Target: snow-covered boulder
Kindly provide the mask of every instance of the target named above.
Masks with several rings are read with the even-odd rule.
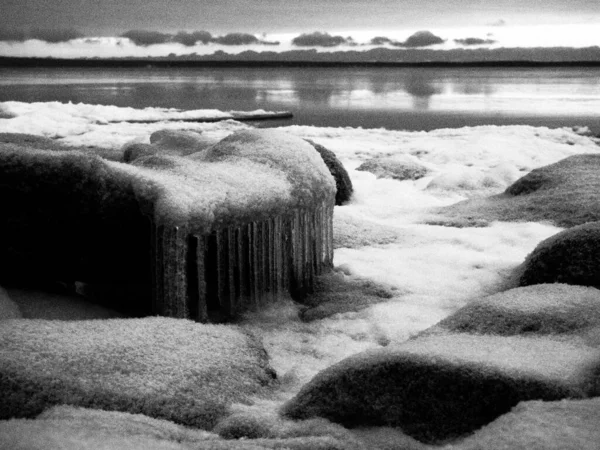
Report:
[[[388,178],[401,181],[406,180],[416,180],[422,178],[427,175],[430,171],[427,167],[420,163],[416,157],[410,155],[400,154],[389,157],[373,158],[361,164],[356,170],[369,172],[374,174],[379,178]]]
[[[302,320],[307,322],[322,319],[336,314],[362,310],[374,304],[386,301],[394,296],[394,291],[388,286],[377,283],[372,280],[346,276],[341,270],[336,270],[317,277],[315,292],[305,298],[303,302],[306,308],[301,313]]]
[[[49,149],[56,148],[59,146],[52,139],[42,136],[35,135],[22,133],[0,133],[0,144],[9,144],[26,145],[30,147],[41,149]]]
[[[434,326],[425,331],[420,335],[441,334],[451,332],[458,333],[491,334],[508,336],[522,334],[554,335],[559,334],[583,334],[588,330],[600,326],[600,290],[590,287],[575,286],[563,284],[537,284],[532,286],[520,287],[482,298],[470,303]]]
[[[598,175],[600,168],[600,154],[582,154],[568,157],[553,164],[535,169],[508,187],[504,193],[485,198],[476,198],[463,201],[453,205],[437,209],[432,220],[440,224],[440,217],[450,225],[458,223],[462,220],[472,222],[476,219],[480,221],[546,221],[562,227],[570,227],[593,221],[600,221],[600,204],[598,200],[600,193],[600,179]]]
[[[579,341],[544,337],[477,335],[462,333],[425,336],[399,345],[362,353],[348,358],[322,371],[282,408],[282,413],[290,418],[303,419],[318,416],[349,426],[384,425],[400,427],[404,432],[422,441],[429,442],[443,441],[472,431],[504,414],[521,401],[536,399],[549,401],[565,398],[582,398],[598,394],[597,375],[600,368],[600,348],[592,348]]]
[[[231,403],[248,402],[255,395],[266,394],[274,380],[274,373],[268,363],[266,353],[257,339],[234,326],[204,325],[186,320],[162,318],[76,321],[22,320],[4,321],[0,330],[0,419],[34,417],[50,406],[62,404],[142,414],[208,430],[227,414]]]
[[[448,447],[448,450],[494,450],[498,449],[523,450],[596,450],[600,441],[600,398],[582,400],[564,400],[552,402],[532,401],[520,403],[508,413],[500,417],[490,424],[477,431],[461,443]]]
[[[150,135],[150,143],[161,149],[173,151],[179,151],[181,155],[190,154],[204,149],[217,143],[219,141],[206,135],[196,131],[163,129],[155,132]]]
[[[22,316],[20,309],[17,304],[13,301],[6,290],[0,286],[0,320],[12,319],[17,318],[21,318]]]
[[[277,449],[304,450],[365,450],[364,446],[354,439],[347,430],[322,420],[314,420],[303,422],[270,422],[274,437],[250,438],[237,439],[230,437],[222,438],[217,434],[176,424],[166,420],[151,418],[146,415],[100,410],[60,405],[49,409],[34,419],[13,419],[0,422],[0,448],[7,449],[50,450],[111,450],[115,449],[132,450],[188,450],[192,449],[229,450],[254,450]],[[219,429],[233,429],[226,424],[236,423],[239,430],[239,419],[233,417]]]
[[[179,154],[150,154],[126,164],[104,159],[90,151],[48,151],[16,144],[0,144],[0,198],[4,208],[0,228],[0,274],[10,280],[35,279],[122,285],[137,288],[137,294],[117,300],[132,313],[190,317],[202,320],[230,318],[246,308],[259,306],[283,290],[299,296],[311,290],[314,277],[332,262],[332,221],[335,192],[334,180],[319,154],[304,140],[273,129],[237,132],[201,152],[195,143],[189,156],[180,156],[190,136],[180,140],[169,132],[158,136],[154,145],[174,146]],[[44,233],[40,232],[39,223],[44,223]]]
[[[202,134],[196,131],[162,129],[151,134],[149,138],[151,144],[140,142],[131,142],[124,145],[122,149],[124,162],[131,162],[141,157],[158,154],[159,155],[167,155],[184,156],[201,151],[217,143],[217,139]]]
[[[315,142],[308,139],[306,139],[320,155],[335,180],[336,186],[336,205],[343,205],[349,201],[353,193],[353,187],[352,182],[346,170],[341,162],[337,157],[334,152]]]
[[[539,243],[536,247],[526,258],[519,270],[519,285],[528,285],[544,283],[563,283],[577,285],[600,287],[600,222],[591,222],[562,231]]]

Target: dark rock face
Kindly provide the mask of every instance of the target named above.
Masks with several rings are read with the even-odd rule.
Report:
[[[523,286],[545,283],[562,283],[600,288],[600,222],[592,222],[571,228],[557,234],[541,242],[527,258],[523,264],[519,284]]]
[[[0,153],[0,201],[3,211],[3,218],[0,222],[0,282],[7,285],[16,284],[47,283],[57,280],[70,281],[83,280],[89,283],[137,284],[149,286],[151,281],[150,222],[132,188],[106,169],[100,158],[75,152],[63,153],[60,158],[49,160],[21,159],[27,151],[20,147],[13,153],[3,146]],[[141,314],[151,311],[141,309]],[[150,292],[140,293],[149,296]]]
[[[304,139],[308,142],[315,148],[322,158],[335,180],[336,186],[336,190],[335,205],[342,205],[349,201],[353,192],[353,188],[351,180],[346,170],[334,153],[323,146],[308,139]]]

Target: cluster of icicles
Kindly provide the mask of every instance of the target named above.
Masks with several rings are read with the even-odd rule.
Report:
[[[267,303],[274,302],[281,293],[288,292],[295,296],[301,296],[312,291],[316,276],[333,265],[333,203],[323,202],[316,207],[306,210],[297,209],[287,215],[274,217],[264,220],[213,230],[208,234],[198,235],[183,227],[156,226],[154,232],[153,311],[158,314],[174,317],[194,319],[203,322],[219,322],[233,318],[242,311],[259,309]]]

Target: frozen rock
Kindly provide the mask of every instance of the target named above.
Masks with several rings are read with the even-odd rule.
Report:
[[[336,205],[343,205],[349,201],[353,193],[353,186],[350,178],[346,170],[340,160],[336,157],[335,153],[321,145],[306,138],[306,141],[310,143],[321,156],[332,176],[334,177],[336,185]]]
[[[600,168],[600,154],[582,154],[568,157],[555,163],[533,170],[507,188],[504,193],[486,198],[470,199],[450,206],[437,209],[436,213],[438,224],[441,216],[450,226],[462,220],[472,221],[546,221],[562,227],[570,227],[594,221],[600,221],[600,207],[597,200],[600,193],[600,179],[598,175]]]
[[[273,424],[274,438],[258,438],[224,439],[214,433],[182,426],[166,420],[156,419],[144,415],[67,406],[57,406],[47,410],[35,419],[14,419],[0,422],[0,448],[13,449],[45,450],[79,450],[83,448],[91,450],[111,450],[115,449],[134,450],[188,450],[192,449],[219,450],[255,450],[276,449],[305,450],[365,450],[364,446],[342,427],[319,420]],[[227,423],[235,422],[236,418],[232,418]]]
[[[200,151],[218,142],[218,140],[209,137],[196,131],[162,129],[155,132],[150,135],[150,142],[158,148],[168,150],[174,152],[179,152],[180,155],[185,155]]]
[[[337,208],[335,212],[333,220],[334,240],[333,242],[334,248],[357,248],[374,245],[383,245],[395,242],[402,236],[402,229],[395,227],[378,223],[364,218],[360,215],[343,208]]]
[[[394,293],[389,286],[378,284],[370,280],[347,277],[339,272],[330,272],[317,278],[315,286],[315,292],[305,298],[303,302],[306,308],[301,315],[302,320],[307,321],[319,320],[336,314],[364,309],[374,304],[386,301],[393,297]]]
[[[327,441],[332,448],[355,449],[364,449],[363,445],[356,439],[350,431],[341,426],[319,418],[302,421],[285,420],[273,414],[262,414],[254,412],[235,413],[219,422],[212,431],[227,439],[243,439],[258,443],[264,443],[277,439],[283,441],[292,448],[304,448],[308,449],[319,448],[331,448],[328,446],[322,447]],[[312,441],[314,447],[309,446]],[[300,446],[304,440],[304,446]]]
[[[63,404],[115,411],[138,413],[198,428],[211,429],[221,417],[227,415],[229,406],[235,402],[246,402],[253,396],[267,393],[274,380],[274,373],[268,364],[266,353],[257,340],[234,326],[202,325],[190,321],[164,318],[77,321],[17,320],[6,321],[0,329],[0,419],[34,417],[53,405]]]
[[[492,334],[506,336],[524,334],[553,335],[560,334],[584,334],[587,330],[600,326],[600,290],[595,288],[560,284],[540,284],[513,289],[479,299],[470,303],[420,335],[439,334],[451,332],[457,333]]]
[[[421,337],[396,346],[358,354],[322,371],[282,408],[282,413],[290,418],[303,419],[318,416],[349,426],[383,425],[399,427],[406,433],[424,442],[440,442],[471,432],[507,412],[520,401],[537,399],[548,401],[566,398],[581,398],[600,394],[596,380],[600,364],[600,349],[590,347],[580,342],[540,337],[476,335],[447,333],[443,335]]]
[[[19,133],[0,133],[0,144],[10,144],[25,145],[34,148],[50,150],[49,149],[57,148],[58,146],[55,141],[47,137],[29,134]]]
[[[94,284],[138,285],[142,289],[130,299],[118,299],[129,312],[140,315],[154,313],[176,317],[192,317],[206,322],[212,312],[217,320],[234,316],[240,311],[272,300],[277,292],[286,291],[300,297],[311,290],[315,275],[332,264],[332,220],[335,191],[334,181],[319,154],[302,139],[271,129],[238,132],[199,153],[197,145],[188,157],[169,154],[146,154],[127,164],[105,160],[93,154],[76,151],[47,151],[15,144],[0,145],[0,174],[3,180],[0,193],[8,220],[0,221],[0,273],[12,281],[24,278],[77,281]],[[169,142],[180,150],[186,146],[170,133],[162,133],[154,143]],[[45,223],[44,233],[39,232],[39,223]],[[139,149],[143,155],[148,147]]]
[[[369,172],[374,174],[379,178],[388,178],[401,181],[406,180],[416,180],[425,176],[429,173],[429,169],[420,163],[413,157],[409,155],[405,155],[401,154],[390,157],[376,158],[371,159],[361,164],[356,170]]]
[[[495,450],[507,449],[514,450],[596,450],[600,441],[600,398],[582,400],[564,400],[552,402],[532,401],[520,403],[508,413],[500,417],[493,422],[479,430],[462,442],[448,448],[459,450],[478,450],[482,449]]]
[[[129,163],[141,157],[153,155],[159,153],[159,149],[155,146],[150,144],[136,142],[125,144],[122,150],[123,152],[123,161]]]
[[[526,258],[520,270],[519,285],[528,285],[544,283],[563,283],[577,285],[600,287],[600,222],[591,222],[562,231],[541,242]]]

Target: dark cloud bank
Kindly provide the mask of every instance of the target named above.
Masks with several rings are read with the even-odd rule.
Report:
[[[231,33],[221,36],[213,36],[210,32],[202,31],[186,32],[182,31],[174,35],[152,31],[138,30],[131,30],[122,34],[121,37],[125,37],[131,40],[135,44],[139,46],[147,46],[172,42],[179,43],[186,46],[193,46],[198,43],[207,44],[212,43],[224,45],[249,45],[253,44],[266,45],[278,45],[280,42],[275,42],[260,40],[254,35],[246,33]]]
[[[242,33],[231,33],[221,36],[213,36],[210,32],[202,31],[187,32],[183,31],[174,34],[145,30],[130,30],[121,34],[121,37],[127,38],[132,41],[135,45],[144,47],[168,43],[177,43],[187,46],[193,46],[198,43],[205,44],[214,43],[224,45],[249,45],[253,44],[266,45],[279,45],[279,42],[261,40],[252,34]],[[76,29],[51,29],[37,30],[0,29],[0,41],[9,42],[22,42],[32,39],[36,39],[50,43],[67,42],[74,39],[87,37]]]
[[[351,37],[333,36],[327,33],[317,32],[302,34],[292,40],[292,45],[303,47],[333,47],[341,45],[356,45]]]
[[[119,36],[128,39],[136,45],[142,47],[170,43],[177,43],[189,47],[199,44],[217,44],[229,46],[260,45],[278,46],[279,42],[261,40],[252,34],[244,33],[231,33],[220,36],[214,36],[208,31],[179,32],[174,34],[145,30],[129,30]],[[0,41],[15,42],[21,42],[31,39],[36,39],[52,43],[67,42],[74,39],[85,37],[84,34],[74,29],[50,29],[22,30],[0,29]],[[317,31],[299,35],[292,40],[292,45],[299,47],[316,47],[359,46],[352,38]],[[419,31],[410,36],[403,42],[395,41],[389,38],[380,36],[373,38],[368,45],[389,46],[403,48],[422,48],[444,43],[445,40],[429,31]],[[495,40],[470,37],[463,39],[454,39],[455,43],[465,46],[484,45],[495,43]],[[87,42],[94,43],[93,37]]]
[[[488,45],[496,43],[497,41],[490,39],[483,39],[479,38],[469,37],[470,38],[459,39],[455,39],[454,42],[458,44],[466,46],[481,45]]]
[[[425,60],[429,63],[462,63],[520,61],[529,62],[574,62],[585,61],[600,62],[600,47],[577,48],[560,47],[550,48],[499,48],[495,49],[481,48],[465,48],[446,50],[441,50],[414,48],[405,48],[399,49],[381,47],[362,51],[352,50],[328,52],[320,52],[315,49],[297,50],[278,52],[267,51],[263,52],[247,51],[237,54],[231,54],[221,51],[217,51],[210,55],[191,55],[172,56],[164,59],[195,61],[267,62],[297,63],[304,62],[333,64],[356,63],[410,63],[421,63]]]
[[[389,38],[380,36],[373,38],[370,42],[371,45],[390,45],[395,47],[412,48],[426,47],[444,43],[445,40],[429,31],[419,31],[408,37],[404,42],[395,41]]]
[[[317,32],[302,34],[292,40],[292,45],[300,47],[333,47],[343,45],[355,46],[358,45],[351,37],[345,37],[338,35],[330,35],[328,32]],[[446,41],[440,37],[435,35],[429,31],[419,31],[410,36],[403,42],[395,41],[389,38],[380,36],[374,38],[370,41],[370,45],[376,45],[383,46],[388,45],[396,47],[412,48],[425,47],[444,43]]]

